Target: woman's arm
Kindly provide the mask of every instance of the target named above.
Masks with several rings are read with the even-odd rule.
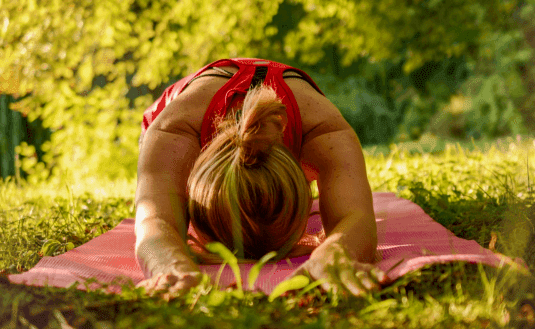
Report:
[[[138,165],[138,182],[136,194],[136,221],[135,225],[136,239],[136,256],[146,278],[150,278],[159,273],[163,273],[172,270],[182,272],[198,271],[198,267],[192,260],[187,247],[187,180],[192,167],[200,152],[198,134],[194,127],[195,122],[199,120],[205,100],[199,102],[198,97],[202,97],[202,93],[194,92],[185,92],[167,106],[147,130],[140,148],[140,153]]]
[[[359,140],[356,134],[337,109],[329,100],[317,93],[303,91],[294,92],[301,108],[306,109],[302,114],[304,121],[311,118],[315,120],[304,137],[301,155],[302,166],[309,179],[317,179],[320,197],[320,210],[323,224],[327,237],[325,241],[312,252],[310,259],[301,266],[293,275],[307,272],[315,279],[328,279],[322,286],[326,291],[331,288],[333,268],[340,282],[354,294],[360,294],[364,290],[378,288],[377,282],[382,283],[387,278],[371,264],[374,260],[377,246],[377,233],[371,189],[367,178],[364,158]]]
[[[352,257],[360,262],[369,263],[373,262],[377,245],[377,235],[371,190],[366,175],[364,159],[359,141],[354,131],[350,128],[325,133],[316,137],[308,142],[303,148],[303,162],[308,163],[309,167],[317,168],[318,173],[317,177],[320,197],[320,211],[327,238],[324,244],[335,242],[342,244]],[[321,246],[314,251],[313,255],[322,250]]]
[[[189,171],[199,152],[199,147],[195,137],[190,135],[186,132],[179,134],[173,134],[149,128],[144,139],[138,166],[138,184],[136,194],[136,221],[135,225],[136,241],[136,256],[146,278],[166,271],[170,268],[183,269],[184,271],[197,270],[196,266],[189,256],[186,242],[187,232],[187,203],[186,184]]]
[[[308,133],[303,137],[303,144],[301,152],[301,163],[306,175],[310,179],[317,179],[320,196],[320,210],[325,231],[328,238],[326,242],[337,241],[343,244],[355,259],[362,262],[373,262],[376,246],[376,228],[371,191],[367,177],[365,163],[360,143],[356,134],[335,106],[326,98],[307,86],[294,85],[292,89],[300,107],[303,120],[303,125]]]
[[[136,220],[135,227],[136,239],[135,254],[146,279],[139,284],[149,292],[164,290],[171,292],[187,289],[197,285],[200,279],[199,267],[192,259],[187,246],[187,229],[189,225],[187,214],[187,181],[193,165],[200,153],[199,136],[204,115],[213,96],[224,83],[221,79],[199,79],[170,102],[152,123],[146,132],[141,145],[138,166],[138,182],[136,194]]]

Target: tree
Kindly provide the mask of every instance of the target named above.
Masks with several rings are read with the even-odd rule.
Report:
[[[404,61],[404,72],[409,73],[426,63],[465,54],[474,54],[482,34],[486,31],[499,29],[507,23],[508,17],[516,7],[516,1],[493,0],[382,0],[378,1],[368,0],[335,0],[331,1],[313,0],[296,0],[302,7],[306,13],[300,21],[296,29],[288,32],[285,42],[285,51],[291,56],[299,56],[304,62],[312,64],[321,60],[325,56],[324,45],[337,45],[342,53],[342,65],[347,66],[362,56],[368,56],[372,62],[384,60]]]
[[[182,76],[219,57],[257,56],[266,42],[265,36],[275,31],[265,27],[277,10],[278,2],[268,2],[256,0],[228,2],[204,1],[166,1],[72,0],[62,1],[10,0],[1,4],[0,20],[3,24],[0,35],[0,68],[6,87],[1,91],[24,97],[13,107],[33,120],[41,117],[44,125],[53,131],[50,143],[45,145],[50,155],[40,173],[46,175],[46,168],[64,176],[68,168],[80,175],[134,176],[137,159],[137,144],[142,110],[154,100],[150,94],[135,94],[135,87],[147,86],[150,90],[167,83],[171,77]]]
[[[325,50],[330,50],[338,72],[364,58],[377,62],[386,59],[402,64],[407,74],[429,62],[458,55],[473,53],[483,32],[500,25],[504,15],[514,8],[516,2],[501,0],[335,0],[331,1],[309,0],[264,1],[260,0],[152,0],[0,0],[0,92],[12,94],[20,99],[13,107],[33,120],[40,118],[44,126],[52,131],[51,141],[43,145],[46,155],[40,168],[32,170],[36,176],[64,175],[69,171],[78,175],[134,176],[137,160],[137,143],[142,112],[154,99],[154,91],[214,60],[226,57],[261,57],[290,62],[299,66],[324,65]],[[288,17],[281,11],[289,8],[298,15]]]

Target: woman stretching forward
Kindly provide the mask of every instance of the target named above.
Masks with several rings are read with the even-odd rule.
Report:
[[[136,201],[136,255],[146,279],[140,283],[150,293],[161,290],[172,293],[188,289],[198,284],[201,275],[187,244],[187,232],[190,222],[201,244],[217,240],[236,252],[239,259],[258,259],[270,251],[277,251],[279,258],[304,254],[295,245],[304,235],[311,204],[309,182],[318,180],[320,211],[326,238],[311,254],[310,258],[293,275],[307,273],[314,279],[329,279],[330,267],[334,268],[344,286],[355,295],[377,287],[386,277],[371,264],[375,258],[377,238],[371,191],[367,178],[362,150],[357,136],[335,106],[326,98],[308,75],[302,71],[283,64],[261,59],[233,59],[214,62],[169,87],[160,98],[145,112],[140,147]],[[321,285],[326,290],[333,287],[332,282]]]

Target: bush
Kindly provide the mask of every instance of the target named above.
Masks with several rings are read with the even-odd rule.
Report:
[[[511,135],[526,134],[526,129],[524,119],[521,114],[521,108],[528,96],[526,91],[528,81],[524,81],[521,72],[521,67],[529,64],[533,59],[533,50],[525,43],[524,36],[519,29],[508,32],[488,33],[483,40],[478,59],[470,63],[471,69],[470,76],[460,87],[457,93],[448,100],[431,120],[430,130],[439,135],[449,137],[466,138],[470,137],[491,139]]]
[[[354,129],[363,145],[376,144],[381,144],[389,142],[396,129],[397,123],[397,114],[389,105],[387,99],[382,95],[376,93],[367,87],[368,82],[363,76],[351,76],[344,79],[338,78],[331,74],[327,74],[320,76],[314,75],[313,77],[327,97],[338,107],[343,116]]]

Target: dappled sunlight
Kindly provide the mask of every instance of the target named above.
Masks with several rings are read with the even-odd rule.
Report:
[[[507,186],[518,197],[524,199],[530,196],[528,191],[532,191],[535,174],[535,140],[515,137],[491,142],[468,143],[463,146],[459,144],[445,144],[442,150],[435,153],[424,153],[417,148],[407,149],[404,144],[392,146],[387,155],[383,155],[373,148],[365,148],[365,154],[368,176],[373,191],[394,191],[403,196],[408,196],[408,190],[399,182],[401,178],[406,181],[420,181],[431,189],[449,194],[451,198],[455,199],[461,196],[466,197],[476,197],[479,192],[496,197],[503,192],[503,187]]]
[[[24,182],[18,184],[13,180],[8,180],[0,183],[0,208],[18,205],[28,200],[51,199],[60,198],[79,197],[87,194],[94,198],[101,200],[108,198],[133,198],[135,195],[136,183],[135,179],[128,180],[124,179],[111,180],[103,177],[91,177],[83,179],[69,181],[65,180],[54,180],[46,182],[42,182],[30,185]]]

